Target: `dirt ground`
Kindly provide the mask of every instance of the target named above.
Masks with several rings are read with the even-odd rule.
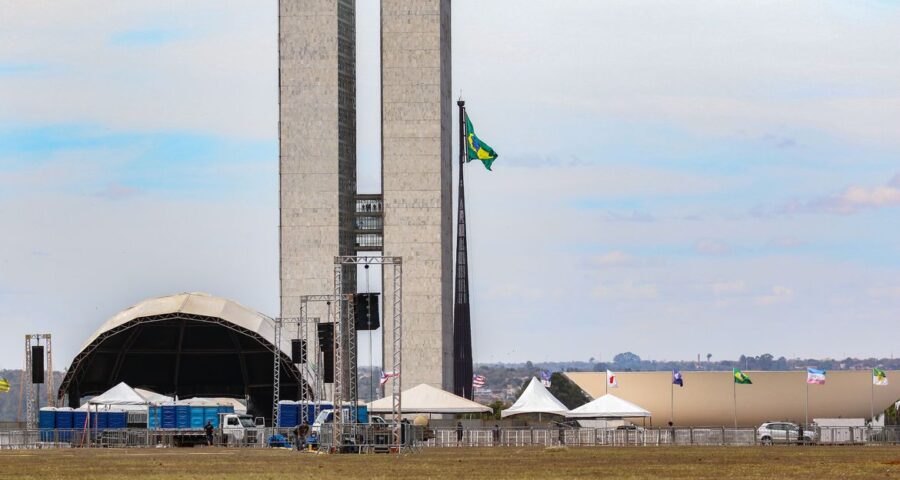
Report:
[[[211,448],[179,449],[72,449],[0,452],[0,478],[31,479],[166,479],[280,479],[291,478],[440,479],[485,478],[623,478],[736,479],[751,478],[816,480],[821,479],[900,479],[900,447],[815,447],[775,446],[771,447],[594,447],[558,449],[501,447],[495,448],[429,449],[419,453],[400,456],[376,455],[323,455],[282,450],[242,450]]]

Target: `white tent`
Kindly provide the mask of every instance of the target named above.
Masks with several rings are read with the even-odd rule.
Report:
[[[512,415],[533,413],[544,414],[566,415],[569,411],[557,398],[553,396],[537,378],[533,377],[523,393],[510,408],[502,411],[500,416],[504,418]]]
[[[148,390],[139,388],[134,388],[134,391],[147,400],[150,404],[157,404],[170,403],[174,401],[174,398]]]
[[[490,412],[491,408],[426,384],[420,384],[401,393],[401,413],[432,413],[436,414],[453,413],[471,413]],[[375,413],[392,412],[393,396],[389,396],[372,402],[368,404],[369,411]]]
[[[149,402],[123,381],[117,385],[100,395],[89,400],[82,408],[87,408],[92,405],[95,409],[102,407],[106,409],[114,408],[118,410],[137,410],[146,409]]]
[[[574,418],[620,418],[651,417],[650,412],[632,403],[610,394],[606,394],[586,404],[572,410],[567,415],[567,417]]]

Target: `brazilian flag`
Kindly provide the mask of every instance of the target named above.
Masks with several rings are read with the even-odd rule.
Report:
[[[10,385],[8,381],[4,378],[0,378],[0,393],[5,393],[9,392],[10,389]]]
[[[733,371],[734,383],[739,384],[752,384],[750,377],[737,368],[734,368]]]
[[[486,168],[490,171],[492,163],[499,155],[489,146],[481,141],[476,135],[472,123],[467,113],[465,114],[467,154],[467,162],[474,160],[481,160]]]

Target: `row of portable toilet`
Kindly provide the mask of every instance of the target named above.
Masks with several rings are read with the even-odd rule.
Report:
[[[333,403],[327,402],[278,401],[278,428],[294,428],[302,422],[302,414],[304,407],[306,410],[308,424],[312,424],[322,410],[333,410]],[[368,408],[364,405],[357,406],[357,423],[368,423]]]
[[[151,405],[148,410],[148,429],[203,429],[208,422],[218,429],[219,424],[219,414],[226,413],[234,413],[234,406],[206,406],[166,404],[162,405]]]
[[[281,400],[278,404],[278,428],[293,428],[300,424],[302,420],[302,408],[306,408],[307,413],[308,423],[311,425],[321,410],[329,410],[333,409],[333,404],[329,402],[308,402],[304,403],[297,401]]]
[[[43,430],[50,430],[57,429],[62,430],[81,429],[85,428],[88,416],[87,410],[80,409],[45,407],[39,410],[39,428]],[[100,411],[91,413],[91,419],[89,428],[104,429],[123,429],[127,427],[127,411]]]

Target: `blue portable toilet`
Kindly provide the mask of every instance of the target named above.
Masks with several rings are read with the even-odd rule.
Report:
[[[205,425],[204,418],[205,420],[205,411],[204,407],[200,406],[189,406],[190,418],[190,429],[202,429]]]
[[[96,412],[96,414],[92,416],[92,423],[94,427],[98,430],[104,430],[108,428],[109,412],[103,411],[99,411],[101,412]]]
[[[38,420],[38,424],[40,431],[40,439],[44,442],[50,442],[54,441],[56,424],[56,408],[52,407],[44,407],[39,410]]]
[[[297,402],[291,401],[280,401],[278,407],[278,428],[291,428],[296,427],[299,423],[300,406]]]
[[[72,412],[72,421],[74,430],[81,430],[85,429],[88,413],[86,409],[79,408]],[[88,426],[89,428],[92,426]]]
[[[42,430],[51,430],[56,428],[56,407],[44,407],[40,409],[38,421],[39,421],[39,428]]]
[[[62,430],[70,430],[75,428],[73,418],[73,410],[68,407],[64,407],[60,408],[57,408],[55,414],[56,428]]]
[[[161,413],[159,405],[149,405],[148,408],[148,429],[154,430],[160,428]]]
[[[174,404],[167,404],[161,406],[161,420],[160,424],[162,429],[173,429],[177,428],[176,407]]]
[[[107,428],[112,429],[123,429],[127,427],[127,412],[123,411],[111,411],[105,412],[107,415]]]
[[[203,425],[205,426],[207,422],[211,422],[214,428],[218,428],[219,424],[218,413],[218,406],[205,406],[203,407],[196,407],[198,408],[202,408],[203,414]]]
[[[187,429],[191,427],[190,418],[190,405],[175,405],[176,423],[176,428],[181,429]]]

